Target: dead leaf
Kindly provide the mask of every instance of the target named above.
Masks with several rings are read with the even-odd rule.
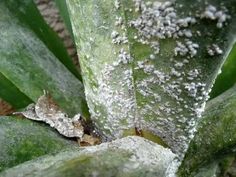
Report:
[[[17,112],[14,114],[20,114],[29,119],[44,122],[48,124],[52,127],[56,129],[59,133],[67,137],[76,137],[81,139],[83,137],[84,133],[84,129],[81,122],[81,118],[80,114],[75,115],[73,118],[69,118],[67,114],[60,109],[60,108],[54,101],[50,94],[46,92],[43,93],[45,94],[41,96],[38,100],[36,104],[31,104],[27,107],[25,111],[21,112]]]

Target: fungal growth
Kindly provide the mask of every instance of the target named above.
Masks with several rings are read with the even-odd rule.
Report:
[[[77,45],[81,54],[81,65],[84,77],[85,91],[92,119],[100,130],[105,140],[111,140],[123,136],[125,130],[133,129],[143,131],[148,131],[159,137],[175,152],[182,158],[187,147],[194,134],[196,125],[204,109],[212,83],[208,82],[210,77],[212,81],[218,72],[218,66],[225,51],[226,42],[216,37],[212,40],[215,32],[223,33],[225,28],[230,24],[230,14],[223,2],[218,8],[202,0],[194,1],[187,7],[177,1],[157,1],[135,0],[125,1],[117,0],[110,2],[99,2],[87,4],[83,2],[78,3],[78,9],[84,9],[79,13],[72,9],[72,23],[75,33],[78,33],[77,40]],[[93,43],[86,40],[93,36]],[[90,17],[95,15],[99,16],[98,20]],[[69,7],[74,10],[69,1]],[[213,61],[212,56],[215,56]]]

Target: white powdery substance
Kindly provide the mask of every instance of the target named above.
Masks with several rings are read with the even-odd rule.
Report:
[[[221,49],[220,48],[217,44],[212,44],[212,45],[207,47],[207,51],[210,56],[220,55],[223,54],[223,50]]]
[[[153,52],[145,59],[137,61],[134,68],[134,72],[145,73],[146,77],[136,80],[136,90],[146,101],[138,103],[138,109],[140,128],[150,130],[159,136],[177,153],[182,154],[186,151],[189,142],[194,135],[197,118],[200,117],[204,109],[204,104],[208,98],[208,93],[206,90],[206,84],[201,81],[201,70],[198,68],[190,69],[191,59],[197,57],[199,47],[200,48],[199,44],[192,40],[191,38],[199,35],[191,30],[191,26],[195,25],[199,19],[196,14],[191,14],[194,16],[188,16],[180,18],[175,7],[175,3],[170,1],[162,2],[148,2],[141,0],[133,0],[134,4],[135,10],[139,16],[127,23],[137,30],[137,35],[133,39],[152,48]],[[177,61],[173,61],[173,66],[170,65],[168,69],[161,68],[157,69],[153,61],[157,60],[161,49],[159,42],[165,39],[176,39],[176,46],[173,52],[176,57],[181,58]],[[218,53],[221,53],[218,48]]]
[[[203,103],[207,100],[207,94],[204,83],[200,82],[201,73],[200,69],[186,69],[184,68],[192,62],[188,61],[196,56],[200,45],[190,39],[196,34],[191,31],[190,26],[196,24],[196,18],[190,16],[179,18],[173,2],[145,2],[142,0],[134,0],[135,11],[141,15],[135,19],[127,22],[131,28],[135,28],[138,32],[133,39],[152,48],[153,52],[145,59],[135,62],[129,53],[128,42],[123,18],[120,16],[115,16],[114,28],[110,34],[111,42],[119,48],[119,51],[114,53],[118,58],[114,61],[109,63],[96,74],[97,87],[92,89],[87,88],[86,93],[92,118],[98,127],[103,126],[102,134],[107,136],[108,139],[113,139],[122,135],[124,129],[134,128],[135,127],[151,131],[159,136],[176,152],[182,154],[186,150],[189,140],[193,137],[196,118],[201,115],[204,105]],[[178,39],[176,43],[173,53],[177,56],[183,58],[183,60],[173,62],[173,66],[170,66],[168,70],[161,71],[151,62],[156,60],[160,52],[160,45],[159,40],[168,39]],[[147,76],[134,82],[132,74],[136,72],[143,73]],[[137,103],[136,96],[137,93],[143,96],[147,101]],[[121,9],[121,5],[120,1],[114,1],[114,7],[117,11]],[[134,70],[131,68],[134,61]]]
[[[196,56],[197,54],[197,50],[199,47],[199,45],[189,40],[186,40],[186,43],[184,44],[178,41],[177,42],[177,46],[174,51],[175,51],[175,55],[178,56],[176,55],[186,56],[188,54],[192,57]]]
[[[114,47],[111,51],[117,58],[106,59],[106,64],[101,57],[102,63],[99,71],[95,69],[93,74],[96,81],[93,88],[86,86],[86,95],[92,118],[98,127],[102,127],[103,135],[108,135],[108,139],[113,139],[122,136],[122,130],[136,127],[142,130],[147,130],[160,137],[178,154],[180,159],[186,150],[190,141],[194,135],[196,123],[204,110],[205,103],[208,98],[208,86],[205,82],[206,79],[202,77],[202,66],[196,66],[199,52],[204,46],[194,40],[202,36],[199,31],[192,30],[192,27],[202,22],[198,12],[192,13],[185,16],[181,12],[177,13],[178,3],[167,1],[163,2],[138,0],[133,0],[133,7],[126,9],[118,0],[114,2],[114,8],[117,13],[112,17],[115,22],[110,26],[114,27],[108,35],[108,43]],[[131,58],[130,53],[127,36],[140,45],[142,44],[151,49],[151,52],[142,58]],[[173,42],[170,46],[172,50],[169,57],[166,62],[161,60],[166,54],[161,49],[162,42],[166,39]],[[212,53],[218,55],[223,52],[217,44],[209,46],[208,54]],[[134,19],[126,21],[122,13],[123,9],[129,12],[135,11]],[[127,30],[125,24],[129,24],[128,28],[132,28],[132,34],[126,36]],[[96,55],[90,62],[90,66],[96,62]],[[215,20],[219,20],[219,23],[226,23],[217,17]],[[161,58],[160,63],[158,63],[158,58]]]
[[[124,44],[128,42],[128,40],[126,36],[125,35],[124,33],[122,36],[116,31],[113,31],[111,34],[112,39],[112,43],[115,44]]]
[[[157,55],[160,49],[157,41],[153,41],[150,39],[155,38],[161,39],[172,38],[178,38],[184,36],[191,39],[192,35],[192,31],[186,28],[196,23],[196,19],[194,17],[178,18],[176,10],[173,5],[175,4],[169,1],[163,2],[145,2],[142,0],[133,0],[134,2],[136,11],[141,14],[138,18],[130,22],[130,26],[136,28],[138,31],[138,36],[136,37],[138,41],[144,44],[149,44],[155,51]],[[196,55],[197,51],[197,44],[189,41],[186,47],[180,48],[187,51],[182,53],[187,54],[189,50],[189,52],[192,56]],[[181,51],[177,49],[176,53],[181,52]],[[157,44],[153,45],[154,42]]]
[[[107,61],[110,63],[104,64],[105,66],[95,74],[97,82],[97,88],[93,88],[92,90],[88,87],[85,91],[86,96],[88,99],[88,104],[90,108],[91,117],[94,120],[97,127],[102,127],[98,125],[102,125],[103,128],[100,133],[103,135],[105,140],[110,140],[121,137],[124,129],[134,128],[136,104],[135,101],[135,97],[133,89],[133,72],[130,65],[133,60],[129,52],[129,48],[127,44],[128,40],[126,36],[126,32],[122,17],[116,15],[114,24],[115,28],[111,33],[110,37],[111,39],[111,45],[113,44],[119,46],[117,50],[114,51],[114,55],[117,57],[113,59],[113,62]],[[119,0],[115,0],[114,3],[114,7],[117,11],[121,8],[121,4]]]
[[[201,66],[192,67],[191,64],[195,65],[192,61],[197,59],[199,49],[205,47],[211,56],[223,54],[223,50],[217,44],[213,44],[206,47],[197,43],[193,38],[202,36],[199,31],[191,30],[192,26],[197,25],[205,19],[217,21],[217,27],[222,28],[230,17],[226,14],[227,10],[222,7],[222,10],[214,10],[211,6],[206,7],[206,11],[212,11],[214,17],[210,18],[207,14],[200,16],[198,11],[192,13],[184,17],[177,14],[176,8],[177,3],[168,1],[164,2],[155,2],[140,0],[133,0],[137,18],[127,22],[131,28],[137,29],[137,33],[132,39],[151,48],[152,52],[144,59],[135,58],[134,67],[134,73],[141,73],[142,79],[136,78],[135,84],[136,92],[144,98],[144,101],[138,102],[137,105],[140,125],[140,129],[150,130],[155,134],[161,137],[172,149],[180,155],[180,159],[188,147],[189,142],[193,137],[196,130],[196,125],[204,110],[206,101],[209,99],[209,87],[202,76]],[[177,42],[173,52],[175,57],[172,59],[173,65],[170,64],[167,68],[158,68],[158,59],[163,54],[160,47],[164,39],[173,39]]]
[[[218,11],[216,7],[212,5],[208,5],[205,9],[205,11],[201,14],[201,18],[204,18],[212,20],[217,21],[217,28],[222,28],[227,19],[231,18],[229,17],[231,16],[227,15],[227,10],[225,9],[219,10]]]
[[[122,135],[124,129],[130,128],[134,126],[134,119],[135,105],[134,96],[132,92],[133,87],[132,74],[132,70],[126,66],[132,59],[122,48],[118,55],[117,61],[112,64],[106,66],[101,72],[101,77],[98,77],[98,87],[92,91],[86,90],[86,97],[93,102],[89,103],[90,107],[90,112],[93,120],[96,120],[95,123],[98,122],[102,124],[105,131],[101,134],[107,135],[111,134],[111,137],[107,136],[108,139],[113,139],[112,137],[119,137]],[[100,111],[95,108],[99,106],[102,110],[105,117],[101,117]],[[128,68],[124,70],[124,67],[127,67]],[[118,67],[123,67],[122,69],[120,68]],[[119,72],[116,74],[117,70]],[[110,133],[105,133],[108,131]]]
[[[120,0],[115,0],[114,4],[116,9],[119,9],[120,7]]]

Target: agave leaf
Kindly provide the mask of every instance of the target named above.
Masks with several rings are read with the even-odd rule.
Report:
[[[236,82],[236,48],[236,44],[234,44],[234,46],[226,60],[222,68],[222,72],[221,73],[217,78],[215,83],[210,94],[210,97],[213,98],[219,95],[225,91],[233,86]]]
[[[124,176],[135,177],[150,177],[165,176],[165,172],[175,156],[169,149],[164,148],[161,146],[138,137],[126,137],[109,143],[105,143],[98,146],[88,147],[82,149],[58,153],[57,155],[51,156],[50,155],[31,161],[25,163],[7,170],[0,174],[3,177],[11,177],[15,176],[34,177],[44,176],[53,177],[64,177],[87,176],[104,176],[108,177],[113,176],[120,177]]]
[[[50,28],[41,15],[34,2],[34,0],[4,0],[4,1],[11,12],[13,12],[16,17],[20,19],[22,23],[26,23],[35,33],[45,44],[48,48],[74,75],[81,80],[81,77],[77,69],[73,63],[72,60],[68,54],[66,49],[63,43],[56,33]]]
[[[16,109],[23,108],[27,106],[29,104],[33,102],[24,94],[12,83],[2,74],[0,72],[0,98],[1,98],[6,101],[10,104]],[[17,97],[17,101],[16,99]]]
[[[107,139],[123,136],[123,130],[136,128],[139,132],[144,131],[151,132],[164,140],[171,149],[181,155],[186,150],[189,141],[193,135],[198,118],[203,110],[204,104],[208,97],[208,93],[224,60],[235,41],[235,28],[236,0],[225,1],[221,0],[182,0],[176,1],[132,0],[118,0],[114,1],[104,0],[87,1],[83,0],[68,0],[67,2],[70,13],[72,25],[79,54],[87,101],[90,109],[91,115],[97,126]]]
[[[76,147],[79,145],[75,141],[67,140],[60,135],[56,132],[47,126],[43,124],[39,124],[25,119],[21,119],[13,117],[0,117],[0,171],[14,166],[43,155],[60,151],[63,149]]]
[[[81,113],[84,117],[88,117],[88,112],[84,95],[83,86],[81,82],[70,72],[67,69],[50,51],[42,41],[30,30],[28,26],[18,19],[18,15],[14,10],[9,10],[6,4],[9,1],[0,1],[0,21],[1,27],[0,40],[1,40],[0,47],[0,55],[1,59],[0,64],[0,73],[3,75],[23,93],[32,100],[35,101],[43,94],[43,90],[47,90],[52,95],[54,99],[64,111],[71,115],[77,113]]]
[[[235,154],[229,154],[231,155],[224,157],[221,161],[220,159],[219,165],[220,173],[218,173],[222,176],[226,176],[227,173],[231,173],[230,172],[231,167],[233,167],[236,165],[234,164],[235,158]]]
[[[235,163],[236,163],[235,158],[236,157],[235,154],[235,152],[232,156],[231,154],[231,160],[232,160],[230,165],[229,163],[227,164],[226,164],[225,168],[223,168],[224,171],[222,172],[225,172],[221,174],[227,175],[236,176]],[[234,161],[232,158],[234,157]],[[228,161],[230,162],[229,159]]]
[[[217,162],[214,162],[206,166],[199,169],[198,173],[197,173],[193,175],[187,177],[218,177],[219,175],[218,176],[219,172],[219,167]]]
[[[70,20],[67,6],[66,1],[59,0],[55,0],[57,6],[60,12],[60,16],[61,15],[68,30],[70,34],[70,35],[73,39],[74,41],[74,37],[71,24]]]
[[[204,114],[202,120],[201,120],[197,129],[197,132],[194,138],[191,142],[188,150],[183,161],[179,171],[180,174],[187,174],[195,171],[200,167],[198,166],[203,166],[208,163],[217,158],[221,158],[230,153],[235,153],[236,141],[236,86],[235,86],[218,97],[215,98],[208,102],[205,113]]]
[[[225,177],[229,169],[232,165],[233,159],[234,161],[234,156],[230,155],[232,156],[228,156],[221,158],[215,159],[211,159],[211,161],[210,162],[200,166],[196,169],[193,171],[180,174],[178,174],[178,177]]]

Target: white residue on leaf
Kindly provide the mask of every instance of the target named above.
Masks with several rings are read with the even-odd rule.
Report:
[[[201,18],[209,19],[212,20],[217,21],[217,25],[215,25],[219,28],[222,28],[227,19],[231,18],[229,17],[231,16],[227,15],[227,10],[225,9],[219,10],[218,11],[216,7],[212,5],[208,5],[205,9],[205,11],[201,14]]]
[[[87,98],[91,98],[93,102],[89,104],[90,106],[90,111],[92,118],[98,122],[102,123],[103,127],[105,131],[102,133],[107,135],[111,134],[116,137],[120,137],[122,134],[124,129],[130,128],[134,126],[134,120],[135,104],[133,92],[133,85],[132,70],[127,67],[127,63],[129,63],[131,59],[129,55],[122,49],[118,54],[117,61],[113,62],[113,64],[107,64],[101,72],[100,78],[97,75],[98,83],[98,87],[95,92],[88,92],[88,89],[86,93]],[[107,116],[101,119],[100,112],[101,110]],[[98,107],[100,107],[99,111],[96,111]],[[107,137],[112,139],[112,137],[107,136]],[[111,132],[107,134],[106,131]]]
[[[211,44],[213,45],[207,46],[207,51],[210,56],[220,55],[223,54],[223,50],[216,44]]]
[[[202,78],[201,68],[194,68],[190,66],[193,59],[197,58],[198,51],[201,47],[194,38],[200,36],[200,32],[191,31],[193,26],[200,22],[197,13],[192,13],[187,16],[179,15],[176,8],[177,3],[168,1],[164,2],[155,2],[139,0],[133,0],[135,12],[137,13],[137,17],[127,22],[130,27],[137,30],[137,34],[134,35],[133,39],[138,42],[151,48],[153,52],[143,59],[135,58],[138,62],[134,62],[134,72],[139,74],[143,77],[135,79],[136,91],[141,95],[143,100],[138,105],[142,128],[150,130],[162,138],[175,151],[181,154],[187,149],[188,143],[193,136],[197,119],[201,114],[204,108],[204,104],[208,98],[207,87]],[[173,66],[169,66],[157,69],[159,64],[158,58],[163,56],[161,45],[164,39],[174,39],[176,42],[173,52],[176,60],[166,61],[170,64],[173,61]],[[214,53],[221,53],[220,49],[214,46]],[[219,22],[223,22],[222,18]],[[219,11],[217,16],[219,16]]]
[[[121,26],[123,23],[123,19],[121,17],[117,16],[116,17],[115,26]]]
[[[174,3],[169,1],[165,2],[148,2],[146,3],[142,0],[133,0],[135,4],[135,8],[141,15],[136,19],[129,22],[131,27],[137,28],[138,32],[138,36],[137,40],[143,44],[149,44],[154,50],[155,55],[159,53],[160,49],[158,41],[153,41],[149,39],[155,38],[160,39],[173,38],[177,38],[183,36],[187,36],[185,37],[191,38],[193,34],[192,34],[191,30],[187,29],[190,25],[197,23],[195,17],[178,18],[176,10],[174,7]],[[196,52],[194,50],[190,50],[191,52],[191,56],[194,56]],[[153,45],[153,43],[157,43],[157,45]],[[196,49],[193,46],[192,49]]]
[[[191,80],[195,80],[199,77],[200,71],[197,69],[192,69],[194,70],[190,70],[187,74],[188,78],[187,76],[187,79],[193,81]]]
[[[120,7],[120,0],[115,0],[114,4],[116,9],[119,9]]]
[[[197,52],[197,50],[199,47],[199,45],[189,40],[186,40],[186,43],[184,44],[178,41],[177,40],[177,45],[175,49],[174,49],[176,57],[177,55],[186,56],[188,54],[190,54],[191,58],[192,57],[196,56]]]
[[[124,44],[128,42],[128,40],[126,36],[124,35],[126,34],[120,35],[117,31],[113,31],[111,34],[112,39],[112,43],[115,44]]]
[[[124,48],[121,48],[120,52],[119,50],[118,59],[119,59],[118,62],[120,62],[124,64],[128,64],[128,63],[132,62],[133,59],[132,58],[129,53],[126,52]]]
[[[106,24],[112,23],[108,35],[103,35],[97,42],[103,41],[106,45],[99,47],[94,47],[90,52],[95,54],[85,62],[87,66],[92,71],[87,71],[89,76],[93,77],[96,82],[91,88],[89,81],[85,82],[86,95],[92,118],[103,133],[105,135],[112,139],[122,136],[122,130],[136,127],[144,130],[148,130],[162,138],[169,146],[181,156],[186,151],[189,142],[194,135],[196,123],[204,108],[204,104],[208,98],[208,85],[204,82],[207,80],[203,76],[205,70],[204,66],[198,65],[199,57],[205,46],[197,39],[205,37],[201,31],[195,29],[203,20],[199,17],[198,12],[185,13],[181,13],[177,1],[169,2],[171,1],[159,2],[155,1],[133,0],[133,6],[126,8],[118,1],[113,2],[115,11],[108,20]],[[223,52],[218,46],[219,44],[209,45],[210,54],[218,55]],[[223,17],[220,21],[220,11],[213,16],[220,24],[225,24]],[[124,8],[126,13],[134,13],[131,19],[125,19],[123,12]],[[102,36],[98,28],[97,38]],[[209,19],[212,17],[206,15],[201,17]],[[108,51],[108,57],[103,52]],[[143,48],[148,50],[141,51]]]

